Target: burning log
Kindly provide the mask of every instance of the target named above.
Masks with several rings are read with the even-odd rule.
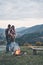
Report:
[[[18,56],[27,55],[27,52],[22,51],[20,50],[16,50],[14,54],[12,55]]]
[[[18,55],[20,54],[20,50],[19,49],[15,51],[15,54]]]
[[[20,55],[21,54],[21,50],[19,49],[15,51],[14,54],[15,55]]]

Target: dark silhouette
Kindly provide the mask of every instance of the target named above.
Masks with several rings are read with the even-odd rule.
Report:
[[[8,35],[8,31],[11,29],[11,25],[9,24],[7,29],[5,31],[6,39],[7,43],[6,48],[6,52],[9,52],[9,47],[11,42],[10,35],[9,33]]]

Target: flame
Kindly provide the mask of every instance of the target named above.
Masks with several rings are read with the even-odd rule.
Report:
[[[19,55],[21,51],[19,50],[21,49],[19,49],[14,52],[16,53],[14,54]]]

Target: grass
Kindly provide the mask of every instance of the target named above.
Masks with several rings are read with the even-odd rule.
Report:
[[[43,51],[38,51],[38,54],[37,55],[33,55],[33,53],[31,49],[32,48],[30,48],[26,46],[22,46],[21,49],[21,50],[25,52],[26,54],[19,56],[15,56],[10,54],[12,53],[8,53],[0,52],[0,65],[43,65]]]

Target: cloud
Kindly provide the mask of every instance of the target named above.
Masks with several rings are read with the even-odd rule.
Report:
[[[11,19],[9,20],[13,19],[17,19],[28,18],[43,18],[43,0],[0,0],[0,18],[1,20],[6,19],[6,20]]]

